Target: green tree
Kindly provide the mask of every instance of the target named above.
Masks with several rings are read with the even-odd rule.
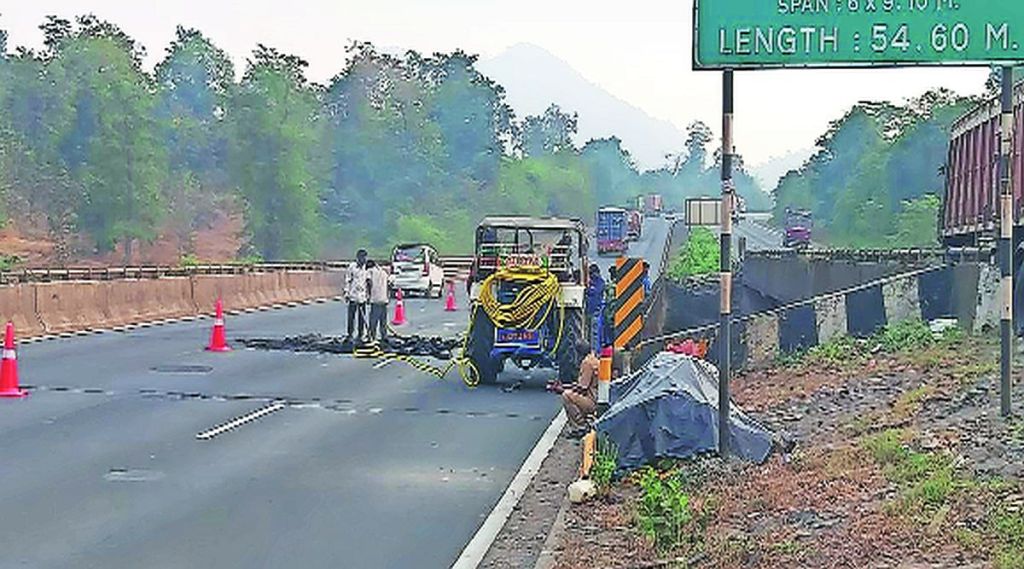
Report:
[[[527,117],[523,123],[521,137],[521,149],[526,157],[537,157],[547,154],[556,154],[562,151],[575,149],[571,138],[577,133],[578,117],[576,113],[569,114],[565,112],[556,104],[551,104],[542,115]]]
[[[131,260],[133,242],[137,239],[152,239],[161,216],[160,189],[166,170],[166,156],[158,137],[158,126],[155,114],[156,101],[152,82],[140,68],[142,50],[114,25],[91,16],[84,16],[77,19],[77,28],[70,32],[62,22],[49,21],[57,31],[47,35],[48,49],[44,73],[47,84],[63,87],[57,96],[62,107],[56,114],[71,117],[66,126],[58,119],[59,152],[67,169],[84,190],[77,216],[80,227],[92,236],[99,251],[110,250],[118,242],[123,243],[126,262]]]
[[[229,153],[232,173],[246,204],[246,219],[253,247],[266,259],[296,259],[311,258],[319,253],[320,226],[319,209],[323,172],[321,103],[318,90],[307,82],[304,73],[306,61],[261,44],[255,50],[231,104],[232,144]]]
[[[234,68],[229,57],[198,31],[179,27],[164,59],[156,65],[155,76],[159,91],[158,117],[161,125],[161,139],[168,149],[170,174],[163,192],[170,212],[171,227],[178,235],[182,255],[194,253],[193,232],[212,221],[212,215],[225,200],[230,184],[227,168],[228,135],[226,120],[234,79]]]

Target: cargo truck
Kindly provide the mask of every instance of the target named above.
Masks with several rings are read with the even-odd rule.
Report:
[[[661,215],[663,208],[663,202],[661,194],[652,194],[654,193],[644,196],[644,214],[649,217],[656,217]]]
[[[979,105],[957,120],[951,127],[945,174],[945,192],[939,220],[939,233],[942,244],[949,248],[971,248],[994,249],[1000,234],[1000,182],[999,178],[1001,105],[997,96]],[[1012,199],[1013,294],[1013,319],[1017,334],[1024,332],[1024,234],[1024,152],[1024,82],[1015,86],[1013,96],[1013,132],[1010,165]]]
[[[627,237],[628,233],[628,215],[626,209],[615,207],[603,207],[597,211],[596,226],[596,232],[597,250],[599,255],[614,254],[624,254],[628,249]]]
[[[637,210],[628,210],[628,227],[627,236],[628,240],[633,241],[639,240],[642,234],[643,216],[641,212]]]
[[[952,124],[946,166],[945,195],[941,212],[940,231],[943,244],[952,247],[974,247],[994,244],[999,234],[999,200],[1000,100],[994,98],[975,108]],[[1021,151],[1024,134],[1024,86],[1018,84],[1014,91],[1014,131],[1011,161],[1011,178],[1013,201],[1014,245],[1020,244],[1022,227],[1021,205],[1024,194],[1024,156]]]

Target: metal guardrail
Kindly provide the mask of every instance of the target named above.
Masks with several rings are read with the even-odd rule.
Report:
[[[789,249],[776,249],[745,252],[748,258],[759,258],[773,260],[798,258],[813,261],[894,262],[974,262],[990,260],[994,254],[994,248],[912,248],[908,249],[807,249],[803,250]]]
[[[198,275],[230,275],[284,271],[342,271],[352,262],[343,260],[292,262],[270,262],[250,264],[238,263],[203,264],[182,266],[160,265],[151,265],[108,267],[68,267],[64,268],[50,267],[28,268],[0,271],[0,284],[37,283],[68,281],[95,281],[129,279],[153,279],[167,277],[186,277]],[[467,272],[473,261],[472,257],[442,257],[441,262],[447,278],[456,278]]]

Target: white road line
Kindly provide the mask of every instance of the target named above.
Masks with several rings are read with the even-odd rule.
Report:
[[[566,413],[562,410],[553,420],[541,437],[493,509],[453,565],[451,569],[476,569],[482,561],[544,461],[550,452],[567,421]]]
[[[374,370],[375,369],[380,369],[390,364],[394,360],[390,359],[385,359],[373,365]]]
[[[209,440],[223,433],[271,413],[278,411],[284,408],[285,404],[272,404],[237,418],[229,422],[206,431],[196,434],[197,440]]]

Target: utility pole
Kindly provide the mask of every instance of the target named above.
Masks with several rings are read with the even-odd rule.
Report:
[[[1013,126],[1013,68],[1005,65],[1002,69],[1001,86],[1001,141],[999,166],[1000,182],[1000,238],[998,243],[1001,275],[1002,309],[1001,318],[1001,378],[1000,401],[1001,415],[1008,418],[1011,413],[1011,360],[1013,335],[1012,326],[1013,300],[1013,247],[1013,200],[1010,162],[1012,154]]]
[[[721,195],[720,276],[720,327],[718,338],[720,348],[719,367],[719,392],[718,411],[719,453],[722,458],[728,457],[730,444],[729,416],[730,410],[729,384],[731,376],[731,296],[732,284],[731,261],[732,214],[734,191],[732,164],[734,146],[733,140],[734,89],[733,72],[730,68],[723,72],[723,94],[721,175],[722,191]]]

